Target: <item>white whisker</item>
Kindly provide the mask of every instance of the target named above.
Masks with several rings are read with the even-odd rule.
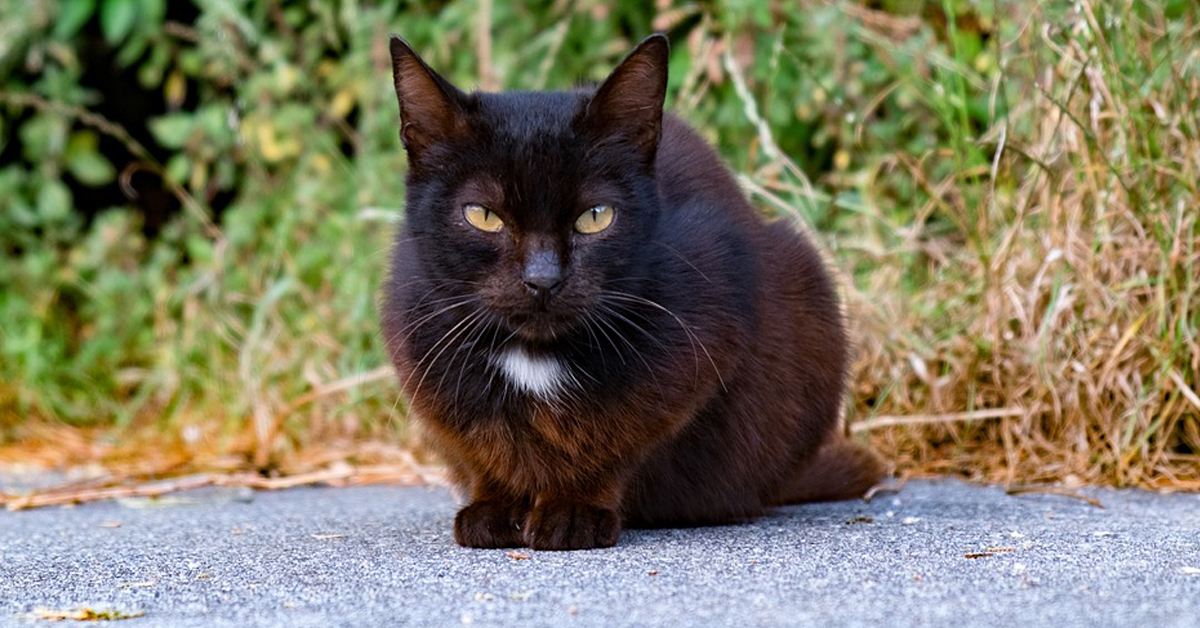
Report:
[[[696,354],[696,344],[704,352],[718,379],[723,390],[728,391],[722,375],[706,346],[681,318],[665,307],[652,300],[632,294],[612,290],[602,293],[611,298],[624,299],[631,302],[643,303],[659,310],[671,316],[687,334],[693,345],[693,353]]]

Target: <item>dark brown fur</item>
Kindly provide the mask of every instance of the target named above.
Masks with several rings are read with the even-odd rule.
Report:
[[[836,433],[848,352],[839,304],[819,254],[792,226],[761,222],[713,151],[681,121],[661,113],[666,76],[666,39],[656,36],[644,41],[598,90],[536,94],[463,94],[435,74],[399,39],[392,46],[405,143],[410,157],[408,217],[395,251],[382,317],[389,350],[417,418],[471,500],[455,519],[455,537],[463,546],[574,549],[615,545],[623,526],[697,525],[745,520],[776,504],[858,497],[883,474],[879,459]],[[543,397],[508,384],[496,357],[515,346],[560,365],[573,379],[558,396]],[[617,220],[602,234],[583,236],[570,230],[579,210],[600,202],[617,208]],[[536,259],[553,259],[564,277],[553,293],[531,293],[519,283]],[[485,234],[463,226],[460,206],[482,202],[505,219],[502,234]]]

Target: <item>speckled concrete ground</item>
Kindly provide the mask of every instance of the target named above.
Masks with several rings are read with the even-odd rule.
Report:
[[[167,626],[729,626],[916,627],[1009,626],[1058,628],[1112,626],[1194,627],[1200,624],[1200,494],[1165,496],[1133,491],[1088,490],[1105,508],[1074,499],[1048,495],[1007,496],[1002,490],[946,481],[912,482],[902,492],[871,501],[790,507],[748,525],[684,530],[628,531],[617,548],[573,553],[461,549],[452,542],[451,525],[456,505],[446,490],[425,488],[296,489],[277,493],[202,491],[154,508],[147,502],[89,504],[73,508],[0,513],[0,625],[29,626],[33,609],[112,609],[144,616],[118,624],[129,628]]]

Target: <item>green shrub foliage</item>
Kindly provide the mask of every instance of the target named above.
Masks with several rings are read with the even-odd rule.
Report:
[[[184,0],[0,0],[0,440],[16,437],[31,417],[86,425],[219,426],[212,433],[257,432],[260,448],[334,435],[378,435],[402,429],[405,406],[385,368],[375,302],[394,225],[402,216],[404,171],[387,48],[388,35],[401,34],[438,70],[465,89],[551,89],[599,80],[643,35],[664,30],[672,41],[669,105],[715,144],[765,215],[797,217],[831,254],[860,346],[848,408],[851,419],[914,414],[965,425],[880,432],[875,442],[905,464],[938,459],[938,450],[979,455],[936,468],[1000,468],[1027,478],[1079,476],[1140,483],[1192,462],[1200,445],[1198,231],[1200,11],[1192,1],[1100,2],[673,0],[610,2]]]

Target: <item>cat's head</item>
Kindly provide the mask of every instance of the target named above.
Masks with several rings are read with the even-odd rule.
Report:
[[[667,78],[668,45],[664,36],[656,35],[644,40],[597,89],[560,92],[463,93],[427,66],[405,41],[391,39],[394,79],[401,113],[401,137],[409,157],[406,244],[415,248],[422,275],[440,291],[476,297],[481,309],[515,334],[529,340],[550,340],[597,314],[603,289],[629,291],[646,276],[647,249],[659,212],[654,160],[662,131],[662,110]]]

